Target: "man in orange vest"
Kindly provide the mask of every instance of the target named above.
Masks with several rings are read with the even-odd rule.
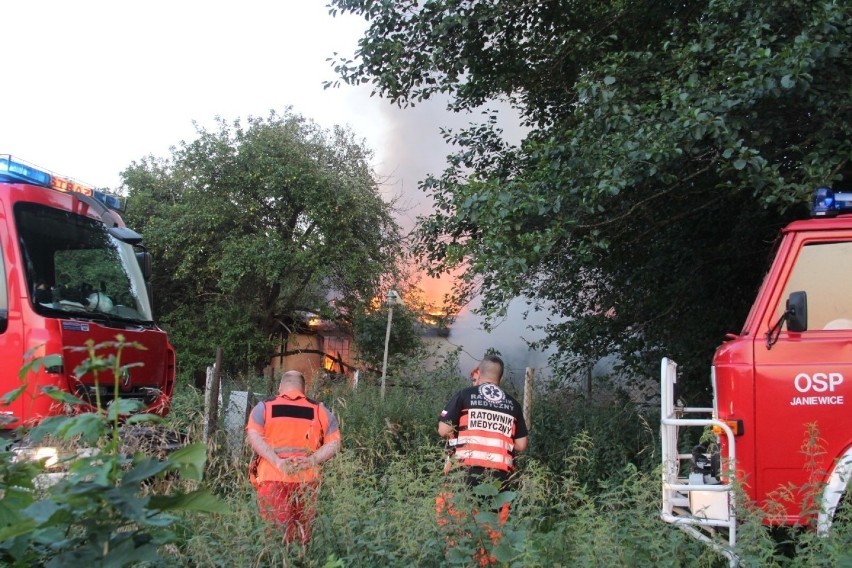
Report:
[[[305,378],[299,371],[286,371],[280,380],[278,396],[261,402],[252,409],[246,428],[248,442],[256,454],[251,467],[250,478],[257,491],[257,499],[261,517],[268,522],[281,528],[285,543],[298,542],[305,546],[309,542],[321,472],[320,465],[334,456],[342,446],[338,420],[323,404],[305,397]]]
[[[470,374],[473,385],[455,393],[441,413],[438,422],[438,434],[446,439],[452,454],[445,467],[445,475],[455,465],[465,466],[466,470],[466,482],[469,487],[492,481],[499,482],[501,491],[506,489],[515,468],[514,457],[517,453],[525,451],[528,445],[528,432],[520,403],[500,388],[504,367],[502,359],[489,353]],[[450,525],[463,519],[464,514],[453,506],[451,494],[441,493],[435,501],[439,527],[454,530]],[[500,527],[507,521],[509,512],[508,501],[498,510],[498,528],[488,527],[492,544],[496,545],[501,537]],[[475,558],[480,565],[488,565],[497,561],[481,548]]]

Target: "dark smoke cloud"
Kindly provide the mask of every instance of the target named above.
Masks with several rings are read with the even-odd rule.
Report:
[[[406,233],[414,228],[417,217],[427,215],[433,206],[432,198],[419,189],[419,184],[428,174],[439,175],[446,166],[446,157],[454,150],[442,139],[440,127],[458,129],[482,120],[483,115],[479,113],[461,115],[446,111],[446,100],[438,99],[419,104],[413,108],[402,109],[388,104],[382,108],[383,122],[388,125],[383,137],[383,144],[376,149],[379,162],[375,168],[384,181],[384,193],[387,198],[397,199],[401,210],[398,221]],[[471,369],[488,349],[497,349],[506,361],[506,375],[516,384],[523,379],[526,366],[536,368],[537,376],[548,375],[547,353],[532,351],[527,346],[527,342],[542,338],[542,333],[533,329],[535,325],[544,323],[544,315],[531,313],[528,319],[523,316],[528,307],[521,297],[510,305],[506,316],[494,322],[493,329],[489,332],[484,330],[483,318],[473,313],[479,305],[478,297],[460,311],[451,329],[449,338],[440,340],[442,350],[461,347],[459,362],[461,372],[465,373]],[[499,108],[504,133],[511,142],[518,143],[524,134],[517,116],[508,106],[495,104],[490,108]],[[449,290],[449,283],[442,281],[440,289]],[[423,288],[430,287],[427,280]]]
[[[447,156],[453,149],[444,142],[439,129],[452,123],[461,124],[460,117],[445,110],[445,101],[430,100],[411,108],[402,109],[389,104],[382,107],[381,111],[386,127],[383,147],[376,149],[380,162],[377,167],[378,173],[385,179],[385,197],[398,199],[400,214],[398,221],[406,233],[414,228],[417,217],[430,214],[433,202],[430,197],[418,188],[419,184],[428,174],[439,175],[445,166]]]

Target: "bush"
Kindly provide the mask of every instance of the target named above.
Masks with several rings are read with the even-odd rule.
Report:
[[[536,397],[532,418],[529,456],[539,460],[557,475],[564,471],[571,459],[583,459],[583,468],[577,472],[577,482],[593,489],[600,480],[618,479],[629,464],[648,474],[659,462],[657,430],[659,422],[658,416],[643,412],[622,390],[590,398],[565,389],[553,389]],[[582,432],[591,442],[579,448],[572,445],[572,440]]]
[[[206,450],[202,444],[190,444],[160,458],[129,450],[121,434],[120,417],[142,409],[142,402],[119,398],[116,380],[113,404],[103,407],[99,397],[93,411],[47,418],[34,428],[20,428],[19,435],[36,446],[44,441],[60,442],[69,455],[59,460],[65,471],[48,475],[46,461],[17,461],[15,453],[7,447],[0,454],[0,557],[4,565],[61,567],[70,565],[115,566],[161,562],[161,552],[178,537],[175,525],[180,511],[222,511],[221,504],[197,483],[202,479]],[[90,339],[84,348],[89,356],[75,371],[78,376],[93,373],[96,386],[99,373],[111,372],[114,377],[122,377],[121,355],[124,349],[140,347],[127,342],[119,335],[114,342],[95,344]],[[45,394],[64,404],[86,406],[83,401],[55,387],[40,387]],[[21,371],[22,382],[29,380],[29,372],[43,366],[57,364],[58,356],[31,359]],[[129,417],[128,423],[146,423],[156,418],[145,414]],[[4,396],[4,402],[10,402],[23,393],[23,387]],[[165,474],[179,474],[183,481],[162,483]],[[101,357],[100,352],[115,349],[115,356]]]

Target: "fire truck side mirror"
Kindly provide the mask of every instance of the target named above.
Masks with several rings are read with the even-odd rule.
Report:
[[[133,245],[139,245],[142,241],[142,236],[138,233],[129,228],[116,226],[108,229],[109,234],[120,241]]]
[[[143,275],[143,277],[146,282],[150,280],[152,272],[152,258],[150,253],[146,251],[141,251],[135,253],[137,261],[139,265]]]
[[[786,319],[788,331],[795,332],[800,332],[807,331],[807,295],[805,291],[796,291],[791,293],[786,303]]]

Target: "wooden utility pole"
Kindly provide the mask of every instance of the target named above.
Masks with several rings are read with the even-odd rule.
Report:
[[[392,323],[393,311],[393,305],[389,303],[387,324],[384,351],[382,371],[380,391],[380,395],[382,400],[385,398],[386,384],[387,367],[389,343]]]

